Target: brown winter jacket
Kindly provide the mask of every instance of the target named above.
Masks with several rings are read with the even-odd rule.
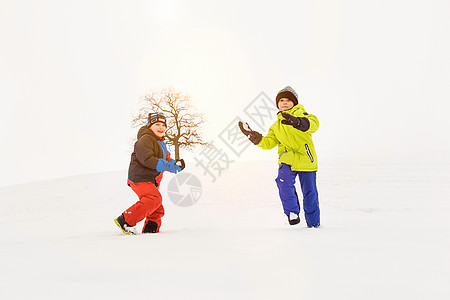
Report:
[[[137,137],[138,139],[134,146],[134,150],[132,154],[128,172],[128,179],[133,182],[151,182],[158,186],[162,173],[155,170],[159,159],[164,157],[164,151],[160,143],[164,144],[165,149],[165,143],[152,132],[147,126],[144,126],[139,129]],[[170,155],[167,151],[166,159],[170,159]]]

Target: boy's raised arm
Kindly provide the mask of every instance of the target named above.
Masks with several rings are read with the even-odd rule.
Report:
[[[248,123],[244,124],[241,122],[238,123],[239,127],[243,134],[247,136],[252,143],[264,149],[271,149],[278,145],[279,143],[274,134],[272,128],[269,129],[269,134],[264,137],[260,133],[253,130],[249,127]]]
[[[271,149],[275,147],[279,144],[279,142],[274,133],[272,127],[269,130],[268,134],[262,138],[261,142],[257,145],[263,149],[267,149],[267,150]]]

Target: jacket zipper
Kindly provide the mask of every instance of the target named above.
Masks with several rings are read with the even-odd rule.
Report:
[[[308,144],[305,144],[306,151],[310,158],[312,164],[314,161],[313,157],[308,146]]]

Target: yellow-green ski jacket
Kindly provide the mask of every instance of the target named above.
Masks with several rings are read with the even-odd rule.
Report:
[[[283,111],[297,117],[305,117],[309,120],[310,126],[308,130],[304,132],[290,125],[282,124],[280,121],[284,119],[280,113],[278,113],[278,120],[270,127],[267,135],[263,137],[258,146],[264,149],[271,149],[278,145],[279,164],[284,163],[290,165],[293,171],[317,171],[318,168],[316,152],[312,140],[312,134],[319,128],[319,122],[316,116],[307,113],[301,104],[297,104],[291,110]]]

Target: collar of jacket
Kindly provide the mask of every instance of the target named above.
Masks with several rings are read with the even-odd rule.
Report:
[[[304,106],[300,105],[302,104],[298,104],[294,106],[290,109],[285,111],[279,111],[277,114],[278,119],[282,120],[284,119],[282,115],[281,114],[282,112],[287,113],[293,115],[293,113],[299,109],[300,109]]]

